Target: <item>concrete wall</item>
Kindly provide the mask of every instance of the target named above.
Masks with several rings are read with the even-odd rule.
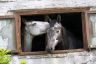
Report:
[[[1,0],[0,5],[0,10],[1,8],[0,13],[0,15],[9,15],[13,13],[9,12],[10,10],[14,10],[27,9],[37,9],[50,8],[55,8],[60,7],[58,8],[71,7],[93,7],[93,9],[95,5],[96,7],[96,0],[66,0],[68,1],[64,0],[58,0],[60,1],[53,0],[44,1],[46,0],[40,0],[36,1],[38,0],[34,1],[30,1],[24,0],[25,1],[21,0],[23,1],[18,0],[14,0],[10,2],[11,1],[7,2],[6,1],[8,0],[3,1]]]
[[[58,8],[74,7],[91,7],[90,11],[91,10],[96,10],[96,0],[59,0],[61,1],[55,0],[47,0],[49,1],[43,0],[0,0],[1,1],[0,4],[0,16],[11,15],[15,14],[12,12],[10,12],[10,10],[14,10],[29,9],[38,9],[51,8],[55,8],[60,7]],[[53,54],[39,55],[33,56],[35,55],[17,56],[13,56],[13,59],[11,63],[14,64],[19,64],[19,62],[21,59],[25,59],[27,63],[28,64],[96,64],[96,50],[92,50],[89,52],[85,51],[79,52],[73,52],[72,54],[72,52],[61,54]],[[15,50],[15,45],[14,47],[15,41],[15,20],[13,19],[4,19],[2,20],[1,18],[0,23],[0,48],[5,48],[13,50]],[[96,35],[95,37],[96,33],[96,20],[95,22],[96,18],[96,13],[95,15],[91,15],[90,20],[92,22],[93,30],[93,37],[89,38],[91,39],[89,44],[92,45],[96,45]]]
[[[59,54],[49,55],[51,54],[41,55],[33,56],[35,55],[31,56],[26,56],[18,57],[20,58],[18,61],[15,55],[14,59],[15,57],[18,63],[19,63],[21,59],[25,59],[27,63],[28,64],[96,64],[96,51],[94,51],[88,52],[84,51],[82,52],[77,52],[71,53]],[[13,62],[14,62],[14,61],[13,60]]]

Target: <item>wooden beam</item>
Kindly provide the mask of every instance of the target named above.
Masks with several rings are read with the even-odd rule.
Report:
[[[83,12],[82,15],[82,21],[83,33],[83,37],[84,45],[84,49],[88,49],[88,45],[90,37],[90,28],[89,30],[90,26],[89,24],[87,12]]]
[[[79,8],[52,8],[38,9],[32,9],[22,10],[18,10],[12,11],[20,15],[35,15],[44,14],[48,14],[61,13],[67,13],[76,12],[80,12],[85,11],[91,9],[87,7],[83,7]]]
[[[0,19],[15,19],[15,16],[13,15],[8,15],[4,16],[0,16]]]
[[[16,44],[17,42],[16,48],[19,53],[22,52],[21,45],[21,29],[20,31],[21,25],[21,17],[19,15],[15,14],[16,27]]]
[[[59,54],[68,53],[72,52],[70,53],[75,52],[81,52],[86,50],[83,49],[72,49],[68,50],[56,50],[51,53],[50,54]],[[47,51],[39,51],[35,52],[22,52],[18,55],[24,56],[25,55],[44,55],[49,54]]]

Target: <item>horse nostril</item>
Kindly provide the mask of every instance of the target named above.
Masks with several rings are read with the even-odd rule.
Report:
[[[50,53],[51,53],[52,49],[53,48],[47,48],[46,51]]]
[[[49,49],[52,50],[52,48]]]

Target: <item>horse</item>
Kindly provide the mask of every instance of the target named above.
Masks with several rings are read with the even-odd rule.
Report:
[[[25,26],[24,37],[24,51],[28,51],[27,52],[31,51],[32,45],[32,41],[35,36],[41,35],[47,32],[47,30],[49,27],[49,23],[48,22],[40,21],[34,21],[30,20],[32,21],[26,21],[24,22]]]
[[[57,50],[63,50],[70,49],[74,49],[81,48],[77,45],[80,44],[81,45],[82,44],[81,41],[80,41],[77,39],[76,38],[72,33],[67,30],[66,30],[64,26],[62,26],[61,21],[61,16],[59,15],[58,14],[57,19],[52,19],[47,16],[47,21],[49,22],[50,26],[50,27],[47,31],[47,40],[46,49],[45,50],[50,53],[52,53],[55,49],[57,46]]]

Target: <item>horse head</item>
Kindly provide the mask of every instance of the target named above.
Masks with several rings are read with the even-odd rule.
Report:
[[[51,52],[54,50],[55,50],[55,48],[58,43],[60,39],[59,39],[61,36],[61,32],[62,26],[60,22],[61,20],[61,16],[59,15],[58,14],[57,19],[53,19],[52,21],[49,17],[47,17],[50,25],[50,27],[47,31],[47,40],[46,51]]]

